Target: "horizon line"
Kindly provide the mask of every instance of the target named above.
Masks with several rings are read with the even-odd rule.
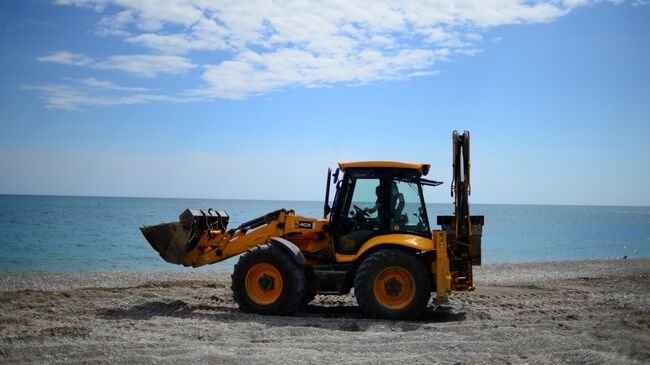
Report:
[[[223,200],[246,201],[269,201],[298,202],[325,202],[321,200],[307,200],[285,199],[251,198],[222,198],[174,197],[139,196],[95,195],[81,195],[59,194],[38,194],[16,193],[0,193],[0,196],[14,196],[37,197],[58,197],[81,198],[104,198],[127,199],[164,199],[187,200]],[[609,204],[571,204],[549,203],[492,203],[476,202],[469,205],[504,205],[537,206],[563,206],[586,207],[625,207],[650,208],[650,205],[631,205]],[[426,202],[426,204],[455,204],[451,201],[449,202]]]

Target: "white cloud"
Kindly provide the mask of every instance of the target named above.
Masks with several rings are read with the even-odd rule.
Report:
[[[126,37],[126,42],[137,44],[165,53],[170,54],[179,53],[183,54],[195,50],[225,50],[229,48],[224,41],[220,40],[219,36],[215,34],[212,36],[202,33],[196,34],[162,34],[147,33]]]
[[[354,84],[434,75],[437,61],[450,61],[452,57],[470,57],[479,53],[486,45],[483,35],[491,28],[506,25],[550,22],[569,13],[576,7],[594,5],[599,0],[433,0],[413,1],[365,0],[351,1],[329,0],[304,2],[298,1],[219,1],[197,0],[139,1],[117,0],[56,0],[57,4],[91,8],[102,14],[97,26],[99,35],[120,37],[127,43],[145,48],[151,54],[117,55],[98,61],[81,54],[62,52],[39,58],[43,61],[126,71],[137,76],[151,78],[161,74],[177,75],[195,67],[198,62],[191,59],[199,52],[212,52],[217,62],[204,65],[202,75],[195,88],[182,93],[199,98],[224,98],[239,99],[253,95],[296,87],[313,87],[333,85],[337,83]]]
[[[161,74],[170,74],[174,75],[181,74],[197,66],[187,58],[173,55],[152,55],[148,54],[120,55],[111,56],[104,60],[95,60],[85,55],[61,51],[48,56],[39,57],[37,60],[43,62],[50,62],[78,66],[86,66],[98,69],[124,71],[140,77],[151,78]]]
[[[160,94],[156,94],[145,88],[121,86],[109,81],[98,80],[94,78],[87,78],[80,80],[74,80],[68,79],[69,83],[59,84],[23,85],[21,89],[36,92],[45,100],[47,109],[83,110],[87,107],[144,104],[154,102],[187,102],[193,100],[188,98],[182,98]]]
[[[436,75],[441,71],[437,70],[434,70],[436,71],[426,71],[414,72],[410,74],[409,74],[406,76],[410,78],[412,77],[427,76],[431,76]]]
[[[184,73],[188,70],[197,67],[186,58],[170,55],[117,55],[112,56],[105,60],[96,63],[95,67],[101,69],[114,69],[124,71],[141,77],[150,78],[157,76],[159,74],[170,74],[175,75]]]
[[[271,53],[262,54],[251,52],[242,53],[236,59],[205,67],[203,78],[209,86],[195,91],[195,95],[220,98],[243,98],[251,94],[259,94],[290,86],[314,87],[343,82],[353,84],[357,84],[380,80],[387,80],[404,78],[410,75],[405,71],[414,70],[423,70],[437,59],[445,56],[434,51],[425,49],[410,49],[393,52],[383,52],[372,49],[361,50],[356,55],[340,56],[336,55],[328,57],[317,56],[307,51],[293,48],[283,48]],[[417,76],[433,75],[429,72],[412,75]]]
[[[149,89],[138,87],[128,87],[116,85],[115,83],[108,81],[104,81],[93,78],[88,78],[80,80],[79,79],[79,83],[93,88],[100,89],[112,90],[123,91],[146,91]]]
[[[475,55],[480,53],[484,50],[476,48],[475,48],[462,48],[454,50],[454,53],[457,54],[468,56],[475,56]]]
[[[59,63],[78,66],[88,66],[94,63],[92,59],[82,54],[78,54],[69,52],[62,51],[50,55],[37,58],[38,61],[42,62],[46,62]]]
[[[125,10],[117,13],[113,15],[105,16],[99,21],[98,26],[97,34],[103,36],[111,36],[126,37],[131,36],[131,33],[125,30],[128,25],[134,21],[133,12],[132,10]]]

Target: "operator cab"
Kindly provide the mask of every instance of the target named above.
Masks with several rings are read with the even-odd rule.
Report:
[[[440,183],[422,179],[429,169],[429,165],[406,163],[373,161],[369,162],[339,163],[340,170],[344,172],[343,178],[338,182],[330,218],[335,250],[340,254],[355,254],[364,243],[375,236],[390,234],[408,234],[431,238],[431,234],[421,185],[439,185]]]

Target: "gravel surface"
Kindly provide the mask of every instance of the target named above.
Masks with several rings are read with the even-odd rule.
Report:
[[[129,273],[0,274],[0,363],[341,363],[479,363],[492,364],[557,363],[648,364],[650,360],[650,259],[631,260],[577,261],[515,264],[490,264],[476,268],[477,290],[452,294],[448,307],[440,307],[432,303],[423,318],[416,321],[392,321],[367,319],[359,312],[353,295],[337,296],[319,296],[302,311],[292,316],[261,316],[239,312],[230,292],[230,272],[219,270]]]

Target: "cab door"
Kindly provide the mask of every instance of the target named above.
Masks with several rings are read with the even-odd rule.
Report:
[[[354,171],[345,174],[333,211],[332,226],[335,251],[340,254],[354,254],[364,242],[376,235],[386,232],[388,222],[384,218],[388,203],[384,191],[388,191],[386,182],[381,179],[377,174],[371,171]]]

